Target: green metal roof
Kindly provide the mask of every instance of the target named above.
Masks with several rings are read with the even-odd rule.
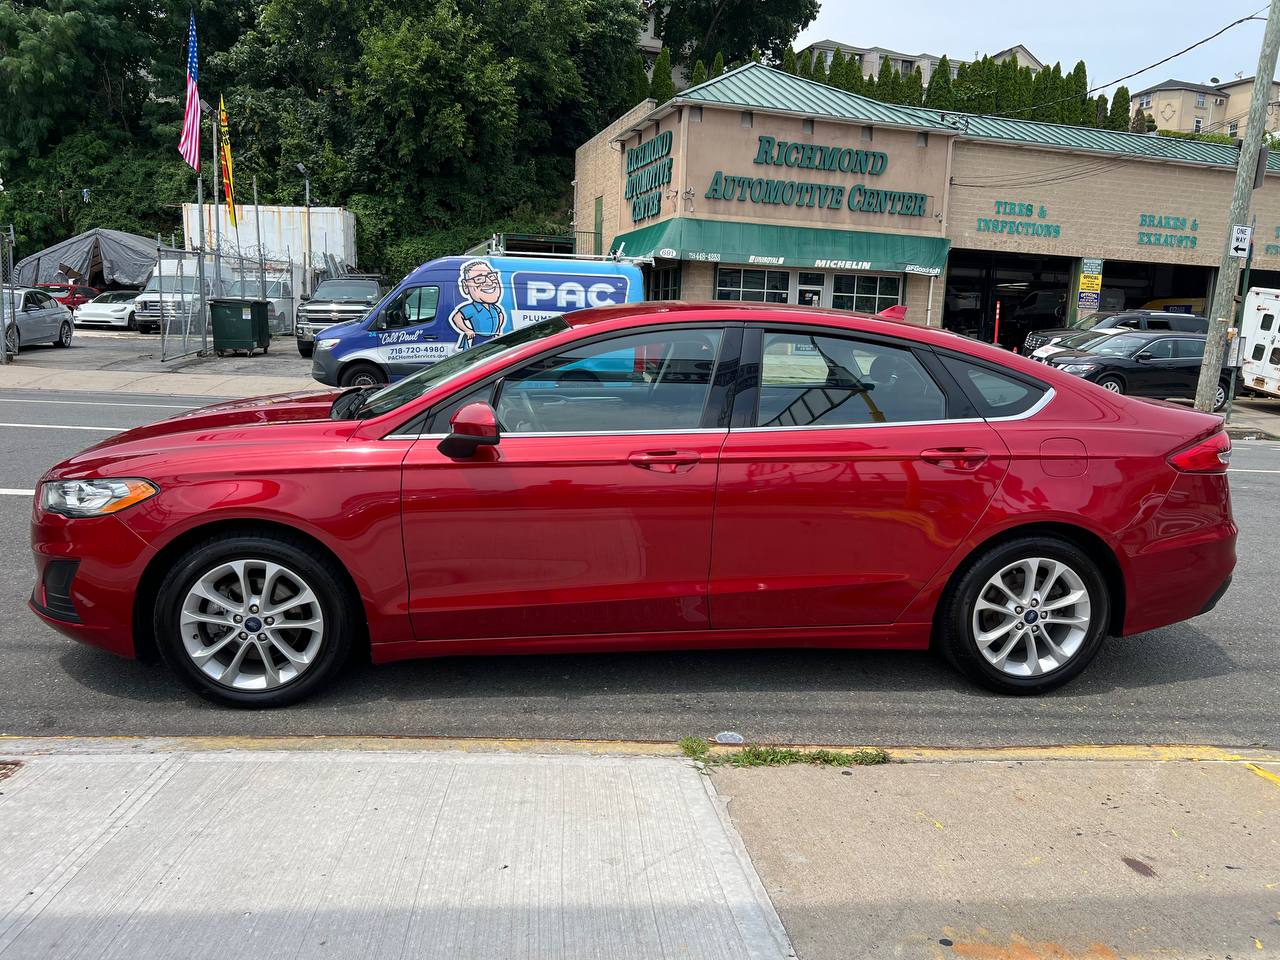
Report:
[[[752,62],[680,93],[671,103],[702,104],[783,112],[853,122],[934,130],[972,140],[982,140],[1110,154],[1163,161],[1235,167],[1237,152],[1233,146],[1181,139],[924,108],[888,104]],[[1270,155],[1267,170],[1280,173],[1280,154]]]
[[[771,224],[746,221],[708,220],[680,217],[659,222],[616,237],[611,250],[623,256],[694,260],[740,265],[754,263],[769,266],[836,267],[858,270],[879,270],[897,273],[910,272],[928,276],[939,276],[946,265],[950,241],[940,237]]]

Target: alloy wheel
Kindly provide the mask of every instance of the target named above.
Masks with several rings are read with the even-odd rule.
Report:
[[[7,352],[13,356],[17,356],[20,350],[20,338],[15,324],[10,324],[5,336]]]
[[[1089,633],[1091,622],[1091,603],[1089,593],[1080,575],[1066,563],[1048,558],[1033,557],[1010,563],[990,578],[978,594],[971,618],[972,637],[979,651],[990,664],[1007,675],[1018,677],[1037,677],[1065,666],[1079,651]]]
[[[1213,409],[1216,411],[1221,409],[1226,404],[1227,398],[1226,390],[1220,382],[1215,390]]]
[[[315,662],[325,642],[325,620],[318,596],[302,576],[285,566],[269,560],[253,558],[224,561],[209,569],[190,586],[178,616],[185,653],[200,671],[219,684],[241,691],[263,691],[276,689],[298,678]]]
[[[60,329],[59,341],[62,347],[69,347],[71,343],[73,335],[73,329],[71,323],[64,321]]]
[[[1119,394],[1123,393],[1122,387],[1118,380],[1109,379],[1104,381],[1100,384],[1103,388],[1114,393]]]

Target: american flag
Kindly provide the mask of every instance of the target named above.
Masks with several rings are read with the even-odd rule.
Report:
[[[190,18],[187,63],[186,86],[186,103],[179,145],[179,152],[187,163],[198,172],[200,168],[200,103],[197,79],[197,48],[195,20],[193,11]]]

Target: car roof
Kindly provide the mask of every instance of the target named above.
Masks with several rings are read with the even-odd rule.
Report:
[[[1171,318],[1205,319],[1204,316],[1192,313],[1163,310],[1133,309],[1129,310],[1117,311],[1111,315],[1116,316],[1166,317]]]
[[[1191,331],[1163,330],[1126,330],[1125,335],[1151,340],[1173,337],[1181,339],[1194,338],[1205,338],[1207,334]]]

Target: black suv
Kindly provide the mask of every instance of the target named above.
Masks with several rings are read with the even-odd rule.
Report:
[[[1034,330],[1025,337],[1023,353],[1028,354],[1041,347],[1061,340],[1076,333],[1094,329],[1099,330],[1117,327],[1124,327],[1138,330],[1167,331],[1206,334],[1208,327],[1207,318],[1191,314],[1148,310],[1128,310],[1111,313],[1096,313],[1078,319],[1072,326]]]
[[[1093,382],[1115,393],[1163,399],[1194,399],[1199,379],[1206,339],[1205,334],[1135,330],[1106,337],[1094,343],[1086,350],[1066,350],[1047,358],[1046,363],[1063,371]],[[1224,361],[1214,401],[1215,412],[1226,405],[1231,368]]]

